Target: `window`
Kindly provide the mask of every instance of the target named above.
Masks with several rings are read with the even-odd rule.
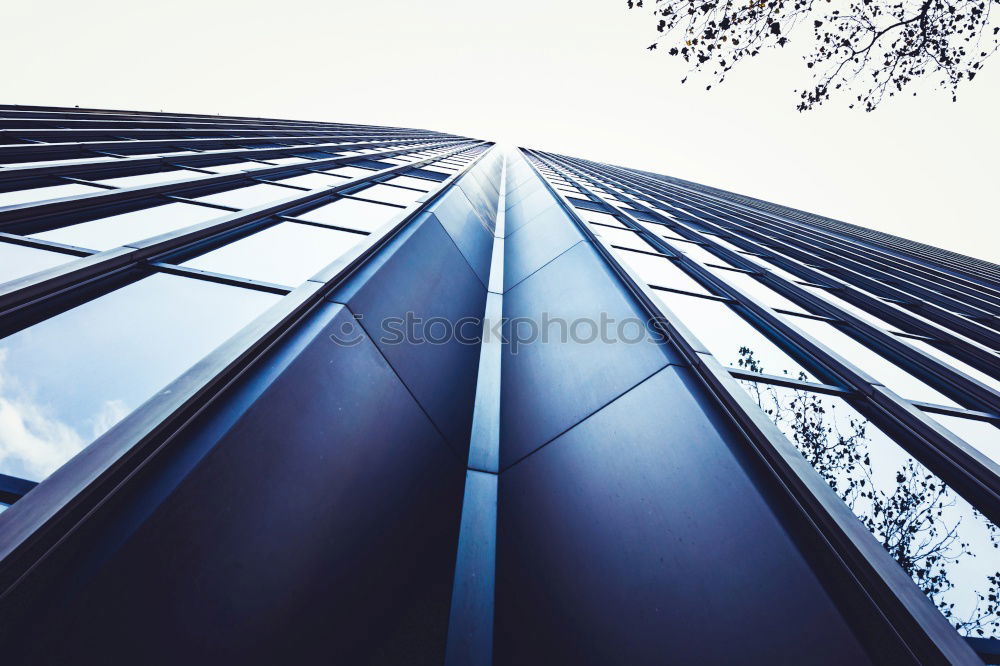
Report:
[[[274,165],[285,165],[298,164],[313,161],[303,157],[286,157],[272,158],[261,158]]]
[[[846,334],[838,327],[824,321],[800,317],[790,317],[786,319],[813,338],[841,356],[851,364],[872,376],[873,378],[904,398],[950,406],[959,406],[958,404],[924,382]]]
[[[4,192],[0,192],[0,207],[39,202],[46,200],[108,191],[105,189],[74,183],[34,188],[28,189]]]
[[[300,284],[353,247],[366,236],[359,234],[292,222],[283,222],[234,241],[185,262],[181,265],[202,270],[294,287]]]
[[[653,247],[634,231],[600,226],[590,225],[590,227],[604,242],[615,246],[644,251],[653,252],[657,251]]]
[[[809,311],[790,300],[746,273],[722,269],[714,269],[710,267],[709,270],[739,292],[754,298],[770,308],[786,310],[807,315]]]
[[[675,289],[694,293],[707,295],[712,294],[693,278],[676,265],[674,261],[663,256],[623,250],[615,250],[615,254],[618,259],[637,273],[640,279],[651,285],[671,289]]]
[[[122,188],[127,188],[139,186],[156,184],[189,179],[208,177],[209,175],[195,171],[178,169],[174,170],[165,171],[104,179],[95,181],[104,184]]]
[[[296,191],[286,188],[262,183],[245,187],[238,188],[195,198],[199,201],[237,208],[253,208],[274,201],[296,196]]]
[[[928,342],[907,337],[899,337],[902,341],[909,345],[917,348],[946,365],[955,369],[975,379],[996,391],[1000,393],[1000,380],[997,379],[974,367],[950,355]]]
[[[323,171],[333,175],[351,178],[366,177],[373,174],[372,170],[349,166],[341,166]]]
[[[238,162],[207,166],[194,166],[197,168],[213,172],[217,174],[225,174],[258,169],[269,167],[270,165],[258,162],[246,161],[242,162]]]
[[[746,370],[774,375],[785,375],[795,379],[815,381],[814,377],[801,365],[724,302],[671,292],[657,291],[656,295],[685,325],[720,363]]]
[[[624,229],[628,229],[628,227],[616,217],[612,215],[595,211],[591,211],[580,209],[575,209],[575,211],[580,218],[586,222],[598,223],[612,226]]]
[[[227,214],[220,210],[191,204],[176,202],[89,221],[34,234],[33,238],[102,251],[174,231]]]
[[[729,262],[713,254],[703,246],[697,243],[688,241],[675,240],[670,242],[674,248],[702,265],[709,264],[713,264],[725,266],[730,266]],[[732,271],[713,271],[716,275],[723,276],[727,276]]]
[[[278,182],[285,184],[312,189],[320,189],[334,186],[344,182],[344,179],[331,175],[316,173],[305,174],[279,180]]]
[[[76,256],[19,245],[4,242],[0,242],[0,284],[69,262],[77,258]]]
[[[319,223],[369,232],[376,230],[401,213],[403,209],[398,207],[346,198],[340,198],[296,216],[302,219]]]
[[[194,279],[159,273],[142,279],[59,314],[0,340],[0,414],[0,473],[39,482],[280,298],[276,295]]]
[[[932,412],[925,412],[926,415],[936,421],[973,447],[1000,465],[1000,428],[994,423]]]
[[[996,547],[1000,540],[1000,529],[841,398],[747,381],[740,382],[777,426],[897,562],[901,562],[905,571],[958,631],[965,636],[1000,636],[1000,616],[988,611],[990,604],[982,601],[996,593],[996,583],[989,580],[997,571]]]
[[[416,189],[427,192],[437,189],[438,185],[434,181],[406,176],[396,176],[384,182],[390,185],[402,186]]]
[[[823,288],[806,285],[800,285],[806,290],[837,307],[878,328],[885,330],[893,331],[898,329],[882,319],[839,297],[836,293]]]
[[[424,192],[381,184],[377,184],[350,193],[354,196],[389,204],[404,205],[409,205],[417,199],[425,194]]]
[[[674,240],[683,241],[688,240],[673,232],[670,228],[662,224],[640,221],[640,225],[654,234],[669,240]]]

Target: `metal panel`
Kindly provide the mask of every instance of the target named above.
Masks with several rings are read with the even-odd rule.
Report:
[[[579,321],[579,339],[562,342],[558,322],[550,327],[550,341],[508,347],[503,356],[501,399],[501,469],[509,466],[676,359],[664,345],[645,339],[632,344],[601,340],[585,341],[590,335],[590,322],[599,328],[601,313],[614,322],[611,332],[624,320],[646,321],[646,317],[621,291],[611,272],[588,243],[579,243],[504,294],[505,337],[513,343],[521,322],[534,322],[542,331],[546,321],[564,320],[567,327]]]
[[[724,419],[701,399],[685,368],[668,367],[500,475],[497,574],[496,647],[497,665],[566,664],[718,664],[736,662],[759,664],[863,664],[871,662],[802,556],[764,500]]]
[[[381,262],[359,275],[345,291],[334,297],[346,303],[395,370],[455,449],[460,461],[467,457],[479,353],[478,345],[454,336],[446,337],[447,328],[463,320],[467,323],[455,331],[469,337],[478,335],[485,306],[486,288],[434,216],[428,215],[415,222],[413,232],[394,246]],[[413,322],[412,335],[406,331],[408,320]]]

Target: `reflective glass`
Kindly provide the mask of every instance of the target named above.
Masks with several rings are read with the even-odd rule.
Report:
[[[305,220],[342,227],[370,232],[379,228],[402,212],[402,208],[377,203],[362,201],[354,199],[343,198],[338,199],[296,216]]]
[[[1000,529],[841,398],[741,380],[743,386],[790,441],[960,633],[967,636],[1000,638],[1000,608],[997,601],[1000,590]]]
[[[787,310],[808,315],[809,311],[760,282],[750,275],[746,273],[721,269],[708,268],[711,272],[722,279],[728,284],[741,293],[747,294],[771,308]]]
[[[248,161],[244,161],[210,166],[196,166],[196,168],[202,169],[207,171],[211,171],[218,174],[223,174],[265,168],[272,166],[264,163]]]
[[[0,242],[0,284],[72,261],[78,257],[71,255],[18,245],[12,243]]]
[[[396,176],[384,182],[388,184],[407,187],[429,192],[438,188],[438,184],[434,181],[406,176]]]
[[[373,174],[373,170],[364,169],[356,167],[346,166],[341,166],[323,171],[326,173],[351,178],[365,177]]]
[[[434,168],[430,168],[430,166],[426,166],[422,167],[419,167],[421,171],[425,171],[440,177],[440,180],[444,180],[452,175],[451,173],[443,170],[439,170]]]
[[[331,175],[316,173],[309,173],[288,178],[284,178],[277,181],[285,184],[312,189],[321,189],[334,186],[344,182],[342,178]]]
[[[899,339],[947,365],[977,380],[1000,393],[1000,380],[999,380],[972,366],[950,355],[925,341],[901,336]]]
[[[227,214],[218,209],[176,202],[54,229],[31,235],[35,238],[101,251],[171,232]]]
[[[806,285],[799,285],[803,288],[835,306],[852,314],[858,318],[878,328],[885,330],[893,331],[898,329],[877,316],[868,312],[841,298],[834,292],[823,288]]]
[[[313,161],[306,158],[300,157],[282,157],[280,158],[263,158],[268,162],[275,165],[283,165],[298,164]]]
[[[848,335],[832,324],[824,321],[799,317],[787,317],[788,321],[842,357],[850,363],[901,396],[907,399],[958,407],[957,403]]]
[[[686,326],[722,364],[751,371],[775,375],[783,375],[807,381],[815,381],[815,377],[761,332],[723,302],[670,292],[656,291],[656,295]]]
[[[154,274],[0,340],[0,473],[40,481],[280,298],[276,295],[167,274]]]
[[[180,265],[202,270],[294,287],[302,283],[366,237],[360,234],[290,222],[283,222],[247,236],[187,261]]]
[[[790,282],[796,283],[799,282],[806,281],[806,278],[800,277],[772,263],[768,262],[763,264],[763,267],[769,271]]]
[[[8,206],[60,198],[100,192],[105,192],[109,190],[75,183],[67,183],[67,184],[4,192],[0,192],[0,206]]]
[[[624,250],[613,250],[617,258],[637,273],[641,279],[648,284],[672,289],[676,289],[701,294],[711,294],[708,290],[677,266],[674,261],[660,255],[654,255]]]
[[[930,412],[925,412],[926,415],[936,421],[973,447],[1000,465],[1000,428],[994,423],[961,417]]]
[[[381,184],[377,184],[350,193],[354,196],[385,203],[401,205],[408,205],[418,198],[423,196],[424,192],[396,187]]]
[[[629,229],[626,225],[613,215],[596,211],[590,211],[582,209],[575,209],[575,211],[580,218],[587,222],[594,222],[625,229]]]
[[[124,188],[198,178],[208,177],[208,174],[190,170],[179,170],[174,170],[104,179],[96,181],[100,183],[117,187]]]
[[[199,201],[238,208],[253,208],[274,201],[296,196],[296,192],[290,189],[268,184],[261,183],[255,185],[229,190],[195,198]]]
[[[634,231],[603,226],[589,225],[592,230],[605,242],[611,245],[637,250],[652,252],[657,251],[653,247]]]
[[[709,264],[713,264],[725,266],[732,266],[729,262],[713,254],[703,246],[699,244],[691,242],[677,240],[671,242],[672,247],[688,256],[703,265]],[[728,271],[718,271],[716,275],[725,275]]]
[[[687,240],[678,235],[670,228],[664,225],[640,220],[639,224],[654,234],[669,240],[677,240],[682,241]]]

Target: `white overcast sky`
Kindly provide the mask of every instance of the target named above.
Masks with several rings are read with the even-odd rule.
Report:
[[[994,201],[998,189],[1000,57],[953,104],[943,93],[901,98],[870,114],[847,110],[843,99],[809,114],[796,113],[794,87],[808,81],[805,68],[796,58],[766,56],[737,70],[723,86],[704,91],[705,80],[679,84],[685,68],[664,54],[645,50],[654,33],[649,15],[626,10],[624,0],[506,0],[502,2],[443,0],[345,0],[266,2],[258,0],[181,0],[159,3],[114,0],[0,3],[0,102],[231,114],[420,127],[497,140],[655,171],[778,202],[1000,263],[1000,233]]]

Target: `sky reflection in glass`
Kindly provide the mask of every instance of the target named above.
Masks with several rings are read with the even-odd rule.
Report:
[[[157,273],[85,303],[0,340],[0,473],[40,481],[280,298],[276,295],[189,278]]]
[[[781,430],[961,634],[969,636],[1000,638],[1000,618],[997,597],[1000,592],[1000,529],[841,398],[741,380],[743,386]]]

